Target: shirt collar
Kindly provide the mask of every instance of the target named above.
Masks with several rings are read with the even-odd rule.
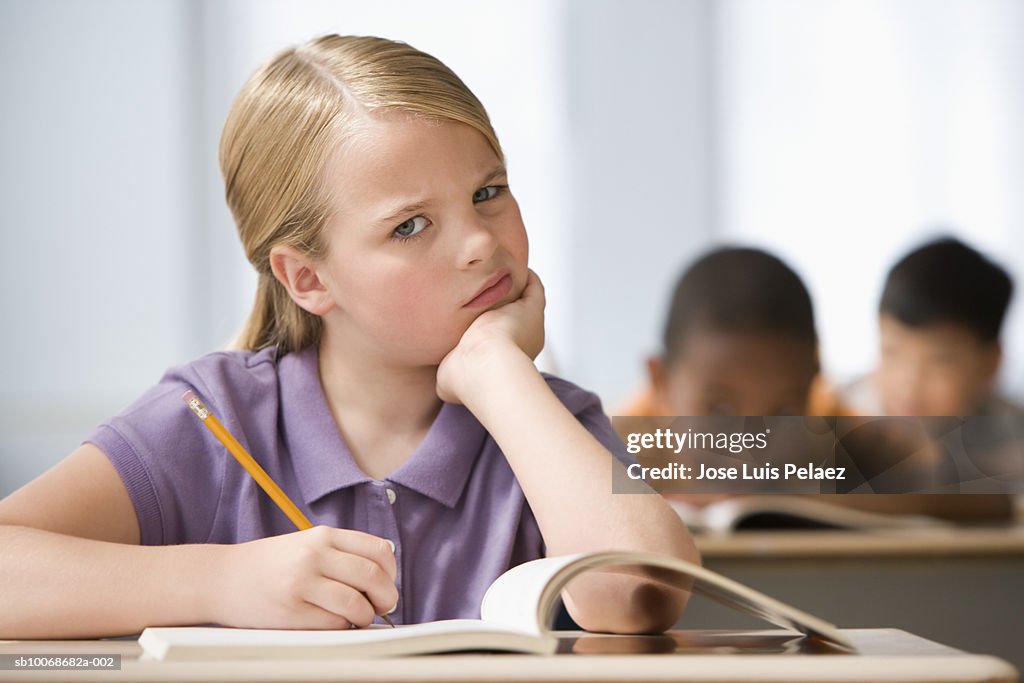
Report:
[[[319,376],[318,350],[315,344],[302,350],[282,356],[278,362],[279,369],[283,439],[289,452],[304,500],[309,504],[336,490],[375,481],[360,469],[353,458],[329,410]],[[424,439],[404,464],[385,480],[416,491],[450,508],[458,503],[487,435],[483,427],[464,406],[445,403]]]

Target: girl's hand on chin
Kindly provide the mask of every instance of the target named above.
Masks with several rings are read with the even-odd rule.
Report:
[[[470,325],[458,343],[441,361],[437,374],[437,394],[444,402],[463,403],[462,398],[473,382],[480,380],[487,382],[488,367],[505,357],[525,354],[532,362],[544,347],[544,310],[546,302],[543,285],[536,273],[529,269],[526,286],[517,300],[483,313]]]

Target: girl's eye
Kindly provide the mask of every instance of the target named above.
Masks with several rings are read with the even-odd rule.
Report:
[[[501,189],[501,186],[486,186],[475,191],[472,199],[474,203],[478,203],[492,199],[498,195]]]
[[[419,233],[428,226],[427,219],[422,216],[417,216],[403,222],[392,232],[395,237],[403,239],[411,237]]]

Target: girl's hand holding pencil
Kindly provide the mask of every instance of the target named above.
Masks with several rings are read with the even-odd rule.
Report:
[[[399,598],[395,582],[397,571],[393,545],[389,541],[363,532],[313,525],[302,512],[210,411],[191,389],[182,396],[186,404],[300,531],[295,533],[221,547],[224,565],[215,574],[225,578],[224,585],[213,594],[218,595],[214,621],[227,626],[254,628],[336,629],[368,626],[379,613],[392,628],[393,623],[387,615],[394,611]]]
[[[385,614],[396,605],[399,597],[395,584],[396,570],[395,556],[386,540],[358,531],[319,526],[309,529],[234,545],[221,546],[217,576],[223,577],[223,584],[210,594],[217,596],[212,608],[214,621],[226,626],[252,628],[320,629],[342,629],[368,626],[377,614]]]

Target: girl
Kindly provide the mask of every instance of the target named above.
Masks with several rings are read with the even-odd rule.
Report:
[[[237,627],[330,628],[364,626],[385,612],[401,623],[478,615],[483,590],[508,567],[544,555],[617,548],[662,552],[697,561],[687,530],[659,496],[612,495],[612,475],[621,447],[595,396],[565,381],[539,374],[532,361],[543,345],[544,289],[527,266],[527,239],[517,204],[509,190],[502,152],[483,107],[454,74],[434,58],[403,44],[376,38],[327,36],[282,52],[249,78],[230,111],[219,150],[226,194],[248,257],[260,274],[256,304],[235,351],[214,353],[170,372],[132,406],[97,429],[71,456],[0,503],[0,638],[91,637],[137,632],[146,626],[214,622]],[[676,622],[686,595],[639,577],[595,573],[576,580],[564,596],[571,615],[587,629],[632,632],[661,630]],[[191,387],[318,527],[298,532],[185,406],[180,395]]]

